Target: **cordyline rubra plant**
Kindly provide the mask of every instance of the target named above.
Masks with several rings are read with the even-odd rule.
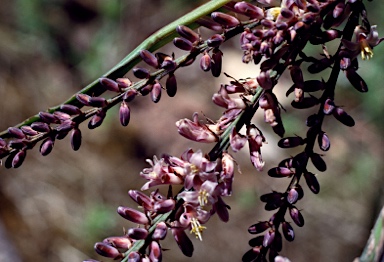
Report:
[[[139,226],[126,230],[123,236],[110,236],[95,244],[96,253],[120,261],[161,261],[163,257],[162,240],[170,233],[185,256],[192,256],[194,251],[190,235],[202,240],[207,221],[216,214],[223,222],[229,221],[230,209],[224,199],[232,195],[232,184],[237,166],[234,154],[248,145],[250,161],[257,170],[263,173],[262,147],[266,141],[262,131],[270,128],[281,138],[277,145],[282,148],[300,147],[302,152],[285,159],[265,173],[274,178],[288,178],[286,190],[282,192],[265,192],[260,199],[272,214],[268,221],[257,222],[248,228],[248,232],[257,236],[249,241],[251,248],[244,247],[243,261],[290,261],[280,254],[284,239],[291,243],[295,237],[294,227],[304,227],[304,217],[299,208],[299,200],[303,198],[303,186],[307,185],[313,193],[318,194],[321,188],[314,173],[325,171],[327,167],[321,153],[330,150],[330,140],[323,127],[323,122],[326,117],[334,118],[336,122],[351,127],[355,124],[354,120],[338,102],[335,93],[339,74],[345,74],[352,87],[361,92],[368,92],[367,85],[357,72],[359,56],[364,60],[372,59],[374,47],[381,42],[375,25],[370,25],[363,0],[259,0],[251,3],[221,0],[209,2],[160,30],[147,39],[113,69],[62,104],[52,108],[0,133],[0,157],[5,159],[3,164],[4,168],[17,168],[21,166],[29,150],[39,143],[40,153],[44,156],[52,151],[56,142],[69,134],[73,151],[80,148],[82,139],[81,130],[83,122],[88,122],[88,129],[94,129],[102,124],[108,110],[119,104],[120,124],[127,126],[130,120],[130,101],[148,95],[156,104],[164,91],[171,97],[177,95],[177,86],[176,74],[193,63],[199,63],[202,70],[217,78],[222,72],[223,55],[221,48],[227,40],[236,37],[243,52],[242,62],[259,65],[260,73],[244,79],[235,79],[228,76],[229,82],[221,85],[211,98],[214,104],[223,108],[223,115],[217,120],[204,119],[194,112],[191,119],[177,120],[176,126],[180,135],[195,142],[214,144],[210,152],[187,149],[178,157],[166,154],[147,160],[149,167],[143,169],[140,175],[145,181],[141,190],[129,190],[129,196],[141,207],[140,211],[128,206],[119,206],[116,213]],[[306,122],[306,136],[284,137],[285,131],[281,115],[282,108],[274,92],[280,77],[288,69],[294,85],[284,83],[286,95],[292,99],[292,107],[296,109],[318,108],[316,113],[309,115]],[[158,48],[172,41],[174,46],[185,51],[185,55],[177,58],[172,55],[156,52]],[[372,238],[360,261],[379,260],[381,255],[380,246],[372,249]],[[328,79],[304,80],[303,70],[316,74],[330,68]],[[321,45],[323,50],[321,56],[314,57],[303,49],[309,45]],[[257,110],[263,111],[266,125],[256,126],[251,120]],[[204,40],[195,29],[200,25],[211,29],[212,35]],[[327,49],[327,42],[338,42],[338,49],[332,54]],[[136,80],[123,77],[131,69]],[[168,194],[161,194],[158,188],[166,186]],[[142,59],[148,67],[135,67]],[[105,91],[114,94],[111,99],[104,98]],[[307,167],[310,161],[317,170]],[[182,190],[174,190],[175,185]]]

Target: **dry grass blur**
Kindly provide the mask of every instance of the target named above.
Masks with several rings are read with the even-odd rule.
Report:
[[[52,153],[43,158],[36,149],[29,151],[24,166],[14,170],[0,169],[0,261],[80,261],[87,258],[101,259],[93,250],[93,244],[107,236],[123,234],[123,227],[133,226],[116,214],[117,205],[133,205],[127,194],[128,189],[138,189],[144,181],[137,174],[146,166],[145,159],[164,152],[178,156],[188,147],[210,149],[206,146],[192,143],[178,136],[174,123],[180,118],[190,117],[194,111],[203,112],[210,118],[217,119],[222,112],[209,101],[212,95],[227,78],[213,79],[194,65],[176,72],[180,90],[174,99],[170,99],[164,95],[158,104],[153,104],[148,96],[134,101],[131,106],[132,114],[131,123],[125,129],[119,125],[117,109],[111,110],[101,128],[89,130],[83,124],[83,145],[77,153],[71,150],[68,138],[57,142]],[[40,111],[59,103],[108,70],[151,33],[204,1],[166,0],[97,1],[85,0],[3,0],[0,9],[0,130],[5,129]],[[383,203],[383,129],[382,114],[384,107],[383,75],[384,49],[382,45],[375,48],[375,56],[372,61],[360,63],[360,72],[367,82],[370,89],[369,94],[361,94],[350,87],[344,76],[340,76],[340,88],[336,98],[356,120],[355,128],[348,128],[331,119],[327,120],[325,128],[331,139],[331,150],[324,155],[329,169],[318,176],[321,186],[320,195],[313,195],[304,184],[305,198],[298,203],[307,224],[302,228],[295,227],[296,239],[293,243],[284,242],[283,253],[293,261],[351,261],[362,251],[374,220]],[[272,212],[264,212],[259,196],[272,190],[284,189],[289,181],[268,178],[265,172],[259,173],[251,167],[246,150],[235,155],[243,171],[235,179],[234,196],[226,201],[232,207],[227,225],[215,218],[208,223],[203,242],[194,241],[195,253],[192,259],[183,258],[172,238],[162,246],[172,250],[164,252],[165,261],[240,261],[242,255],[248,248],[247,242],[252,236],[247,233],[248,226],[260,220],[268,219]],[[224,71],[235,77],[255,76],[257,67],[242,64],[238,42],[227,43],[224,52]],[[290,79],[280,80],[281,100],[288,112],[283,115],[288,135],[304,135],[307,130],[304,123],[307,112],[294,112],[284,97],[285,90],[291,85]],[[268,144],[262,148],[267,170],[292,153],[276,148],[277,138],[262,121],[262,114],[257,114],[255,121],[267,137]],[[372,24],[384,24],[378,10],[384,6],[379,0],[368,4]],[[163,49],[167,54],[175,51],[172,45]],[[383,27],[379,26],[379,33],[384,34]]]

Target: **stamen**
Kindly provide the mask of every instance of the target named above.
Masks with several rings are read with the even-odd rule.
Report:
[[[197,239],[198,238],[201,242],[202,240],[202,234],[201,234],[206,227],[205,226],[201,226],[200,222],[195,218],[192,218],[191,222],[192,228],[190,232],[190,233],[194,233]]]
[[[199,192],[198,201],[200,206],[203,207],[208,203],[208,197],[209,195],[207,191],[205,190],[200,190]]]
[[[365,39],[361,41],[361,55],[363,60],[368,60],[372,58],[373,56],[373,51]]]

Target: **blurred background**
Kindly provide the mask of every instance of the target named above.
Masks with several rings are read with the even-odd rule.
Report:
[[[191,142],[178,135],[175,122],[182,118],[190,118],[195,111],[202,112],[211,119],[218,119],[223,112],[210,102],[212,94],[230,80],[223,76],[214,80],[209,73],[203,73],[197,63],[176,72],[179,90],[175,98],[170,99],[164,94],[159,104],[152,103],[149,97],[137,99],[131,104],[132,117],[128,127],[119,126],[118,109],[110,110],[103,126],[89,131],[85,124],[81,125],[83,143],[79,151],[73,152],[68,138],[57,142],[51,154],[43,158],[36,148],[30,151],[24,164],[18,169],[7,170],[0,167],[0,261],[81,261],[88,258],[105,260],[94,252],[93,245],[107,236],[123,234],[123,229],[134,226],[115,213],[118,205],[135,206],[126,193],[130,189],[139,189],[145,181],[137,175],[146,166],[145,159],[164,153],[180,156],[183,151],[190,147],[208,152],[211,147]],[[78,0],[2,0],[0,7],[0,129],[4,130],[43,110],[60,103],[111,68],[151,33],[206,1],[168,0],[124,1]],[[354,117],[356,124],[353,128],[346,127],[331,117],[326,119],[324,128],[331,140],[331,148],[324,156],[328,166],[327,171],[317,175],[321,188],[319,195],[312,194],[304,184],[305,196],[297,205],[306,219],[304,228],[294,226],[296,237],[293,243],[284,242],[282,254],[294,261],[351,261],[362,252],[375,219],[383,203],[383,129],[384,95],[383,82],[384,46],[380,45],[374,49],[375,55],[371,61],[360,61],[359,73],[368,83],[370,91],[364,94],[357,92],[341,73],[335,103],[345,106],[345,110]],[[233,197],[224,200],[231,206],[229,223],[224,223],[215,217],[209,221],[202,242],[194,239],[195,252],[192,258],[184,258],[170,234],[162,247],[168,249],[163,256],[165,261],[239,261],[248,248],[248,241],[253,237],[247,233],[247,227],[259,221],[268,220],[273,212],[265,212],[259,199],[260,195],[276,190],[285,190],[290,180],[269,178],[265,173],[269,168],[277,165],[280,160],[295,154],[299,150],[281,150],[276,145],[278,138],[264,122],[262,113],[258,112],[253,120],[263,132],[269,142],[262,147],[263,157],[267,164],[264,172],[257,172],[250,164],[247,148],[234,155],[240,165],[242,173],[236,173]],[[280,100],[287,112],[282,115],[287,136],[306,135],[305,120],[312,110],[293,110],[290,104],[292,97],[287,99],[284,94],[292,83],[289,77],[283,75],[276,89]],[[235,78],[256,77],[258,66],[242,64],[238,39],[224,44],[224,71]],[[384,36],[384,18],[380,12],[384,7],[382,0],[366,3],[371,24],[378,24],[378,32]],[[183,53],[170,45],[163,48],[162,52],[179,55]],[[319,79],[320,76],[309,75],[305,79]],[[312,52],[317,55],[321,50],[317,47]],[[326,80],[330,72],[325,72],[322,76]]]

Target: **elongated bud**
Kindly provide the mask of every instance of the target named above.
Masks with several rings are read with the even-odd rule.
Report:
[[[206,72],[210,70],[211,68],[211,58],[208,53],[206,53],[201,57],[200,62],[200,68],[204,71]]]
[[[294,231],[292,227],[288,222],[284,221],[282,224],[282,228],[283,234],[286,240],[290,242],[293,241],[295,236]]]
[[[120,206],[117,210],[118,214],[122,216],[124,218],[134,223],[141,224],[143,224],[144,225],[149,223],[149,221],[145,214],[141,212],[131,208],[127,207]]]
[[[268,230],[264,235],[263,246],[266,247],[270,247],[273,242],[275,238],[275,231],[271,229],[272,230]]]
[[[256,6],[251,4],[244,1],[237,3],[234,5],[234,9],[238,12],[247,16],[251,18],[252,19],[260,19],[264,18],[264,11],[260,8]]]
[[[263,232],[269,228],[270,228],[270,225],[268,221],[262,221],[264,222],[260,222],[253,225],[248,228],[248,232],[251,234],[258,234]]]
[[[304,226],[304,219],[302,215],[298,209],[295,207],[293,206],[289,208],[289,212],[292,219],[296,225],[300,227]]]
[[[22,149],[27,146],[27,141],[24,139],[14,139],[8,142],[8,147],[16,149]]]
[[[128,249],[132,246],[132,242],[128,237],[124,236],[114,236],[103,239],[103,243],[104,243],[108,244],[116,248]]]
[[[13,168],[17,168],[21,166],[24,161],[24,160],[26,156],[26,151],[24,150],[20,150],[22,151],[17,152],[12,161],[12,166]]]
[[[50,127],[47,123],[39,122],[35,122],[31,124],[31,128],[36,131],[41,132],[50,132]]]
[[[114,92],[120,92],[120,90],[119,86],[117,82],[113,80],[108,78],[102,77],[103,78],[99,78],[99,83],[108,90]]]
[[[60,133],[64,132],[68,132],[74,128],[75,124],[72,120],[67,120],[65,121],[64,121],[59,125],[56,127],[56,131]]]
[[[148,196],[141,192],[137,190],[129,190],[128,193],[129,195],[132,199],[146,210],[148,210],[152,208],[152,205],[151,200]]]
[[[168,226],[163,222],[161,222],[157,224],[153,234],[152,235],[152,239],[155,240],[161,240],[165,239],[165,238],[167,234]]]
[[[128,237],[132,238],[133,239],[138,240],[145,239],[148,235],[148,231],[144,228],[130,228],[127,233]]]
[[[277,167],[273,168],[268,171],[268,175],[272,177],[280,178],[285,177],[289,177],[294,174],[293,173],[289,168],[280,167]]]
[[[183,25],[180,25],[176,27],[176,29],[177,33],[184,38],[188,39],[189,41],[193,43],[199,40],[199,35],[191,29]]]
[[[176,47],[186,51],[190,51],[193,47],[193,45],[189,40],[182,37],[177,37],[173,39],[173,43]]]
[[[76,151],[80,148],[82,140],[82,137],[81,132],[79,128],[74,128],[71,132],[71,146],[74,151]]]
[[[91,129],[93,129],[99,127],[102,123],[106,115],[106,112],[103,110],[99,110],[91,119],[88,124],[88,128]]]
[[[171,230],[176,242],[184,255],[188,257],[192,257],[194,249],[193,245],[191,241],[187,235],[184,230],[180,229],[172,228],[172,230]]]
[[[149,246],[149,258],[151,262],[161,262],[162,260],[162,251],[160,246],[158,242],[156,241],[151,241],[150,245]]]
[[[297,137],[289,137],[281,139],[278,143],[278,146],[282,148],[290,148],[305,144],[304,143],[304,139],[301,138],[301,137],[295,136]]]
[[[130,87],[132,85],[132,81],[130,79],[123,77],[125,78],[117,78],[116,81],[120,89],[124,89]]]
[[[140,52],[140,56],[143,60],[144,62],[153,67],[157,69],[159,66],[158,60],[157,60],[156,56],[147,50],[141,50]]]
[[[70,119],[72,117],[68,114],[60,111],[56,111],[53,113],[55,117],[59,119],[60,122],[65,121]]]
[[[123,100],[126,102],[130,102],[131,101],[135,98],[138,93],[137,90],[133,89],[130,89],[126,91],[123,96]]]
[[[318,135],[318,142],[319,146],[322,151],[328,151],[330,147],[330,141],[328,136],[325,132],[321,131]]]
[[[295,101],[297,100],[291,102],[292,107],[296,108],[297,109],[305,109],[310,108],[318,104],[319,104],[319,100],[315,97],[312,96],[308,97],[304,97],[299,100],[301,101]]]
[[[165,199],[167,200],[160,201],[156,201],[153,208],[157,213],[162,214],[166,213],[174,209],[175,207],[175,200],[171,199]]]
[[[151,77],[150,76],[150,71],[148,69],[144,68],[134,68],[132,71],[135,77],[140,78],[138,79],[143,79]]]
[[[120,122],[122,126],[127,126],[129,124],[130,118],[130,109],[128,105],[124,100],[121,104],[119,111],[119,116]]]
[[[162,88],[161,84],[157,81],[156,81],[152,88],[151,93],[151,98],[154,103],[160,102],[159,101],[161,97]]]
[[[29,126],[23,126],[20,128],[24,134],[30,136],[34,136],[38,134],[38,132],[34,130]],[[1,148],[1,144],[0,146]]]
[[[50,138],[45,139],[42,143],[40,147],[40,153],[44,156],[48,155],[52,150],[54,145],[54,141],[53,139],[49,137]]]
[[[299,194],[297,190],[295,189],[297,188],[292,188],[288,191],[287,198],[287,202],[291,204],[295,204],[293,203],[297,202],[298,198],[299,198]]]
[[[89,95],[85,94],[76,94],[76,99],[81,103],[84,105],[89,106],[90,102],[90,98],[91,98]]]
[[[222,58],[223,54],[219,49],[215,48],[212,52],[211,70],[212,75],[215,77],[219,77],[221,73],[222,67]]]
[[[348,79],[354,88],[360,92],[368,92],[368,87],[366,83],[356,71],[354,68],[349,67],[345,72],[346,74],[347,79]]]
[[[128,258],[127,262],[139,262],[141,261],[141,257],[139,253],[135,251],[131,252],[130,253],[128,256]]]
[[[96,244],[95,242],[94,248],[97,253],[102,256],[111,258],[116,259],[120,257],[121,257],[121,255],[119,251],[114,247],[102,242],[97,242]]]
[[[166,81],[166,90],[169,97],[174,97],[176,95],[177,89],[177,83],[175,75],[172,73],[170,73]]]
[[[76,106],[67,104],[63,104],[59,106],[61,111],[66,113],[70,115],[77,115],[82,113],[80,109]]]
[[[107,104],[107,100],[105,98],[101,97],[91,97],[89,100],[89,106],[96,107],[105,107]]]
[[[210,47],[219,47],[224,41],[225,40],[223,36],[219,34],[216,34],[212,36],[207,40],[207,45]]]
[[[326,164],[325,162],[320,155],[316,153],[312,153],[310,157],[313,164],[318,170],[322,172],[326,171],[327,167],[326,168]]]
[[[22,139],[25,138],[25,135],[21,129],[14,127],[9,127],[8,129],[8,133],[12,136],[16,138]]]
[[[304,175],[306,182],[309,188],[314,194],[318,194],[320,190],[320,186],[316,177],[313,173],[309,172],[305,172]]]
[[[227,28],[234,27],[238,26],[240,23],[238,19],[230,15],[224,13],[218,12],[213,12],[211,15],[212,19],[216,22],[222,25]]]
[[[38,114],[42,122],[45,122],[49,124],[54,123],[58,123],[60,122],[58,118],[54,115],[50,113],[46,112],[39,112],[39,114]]]

